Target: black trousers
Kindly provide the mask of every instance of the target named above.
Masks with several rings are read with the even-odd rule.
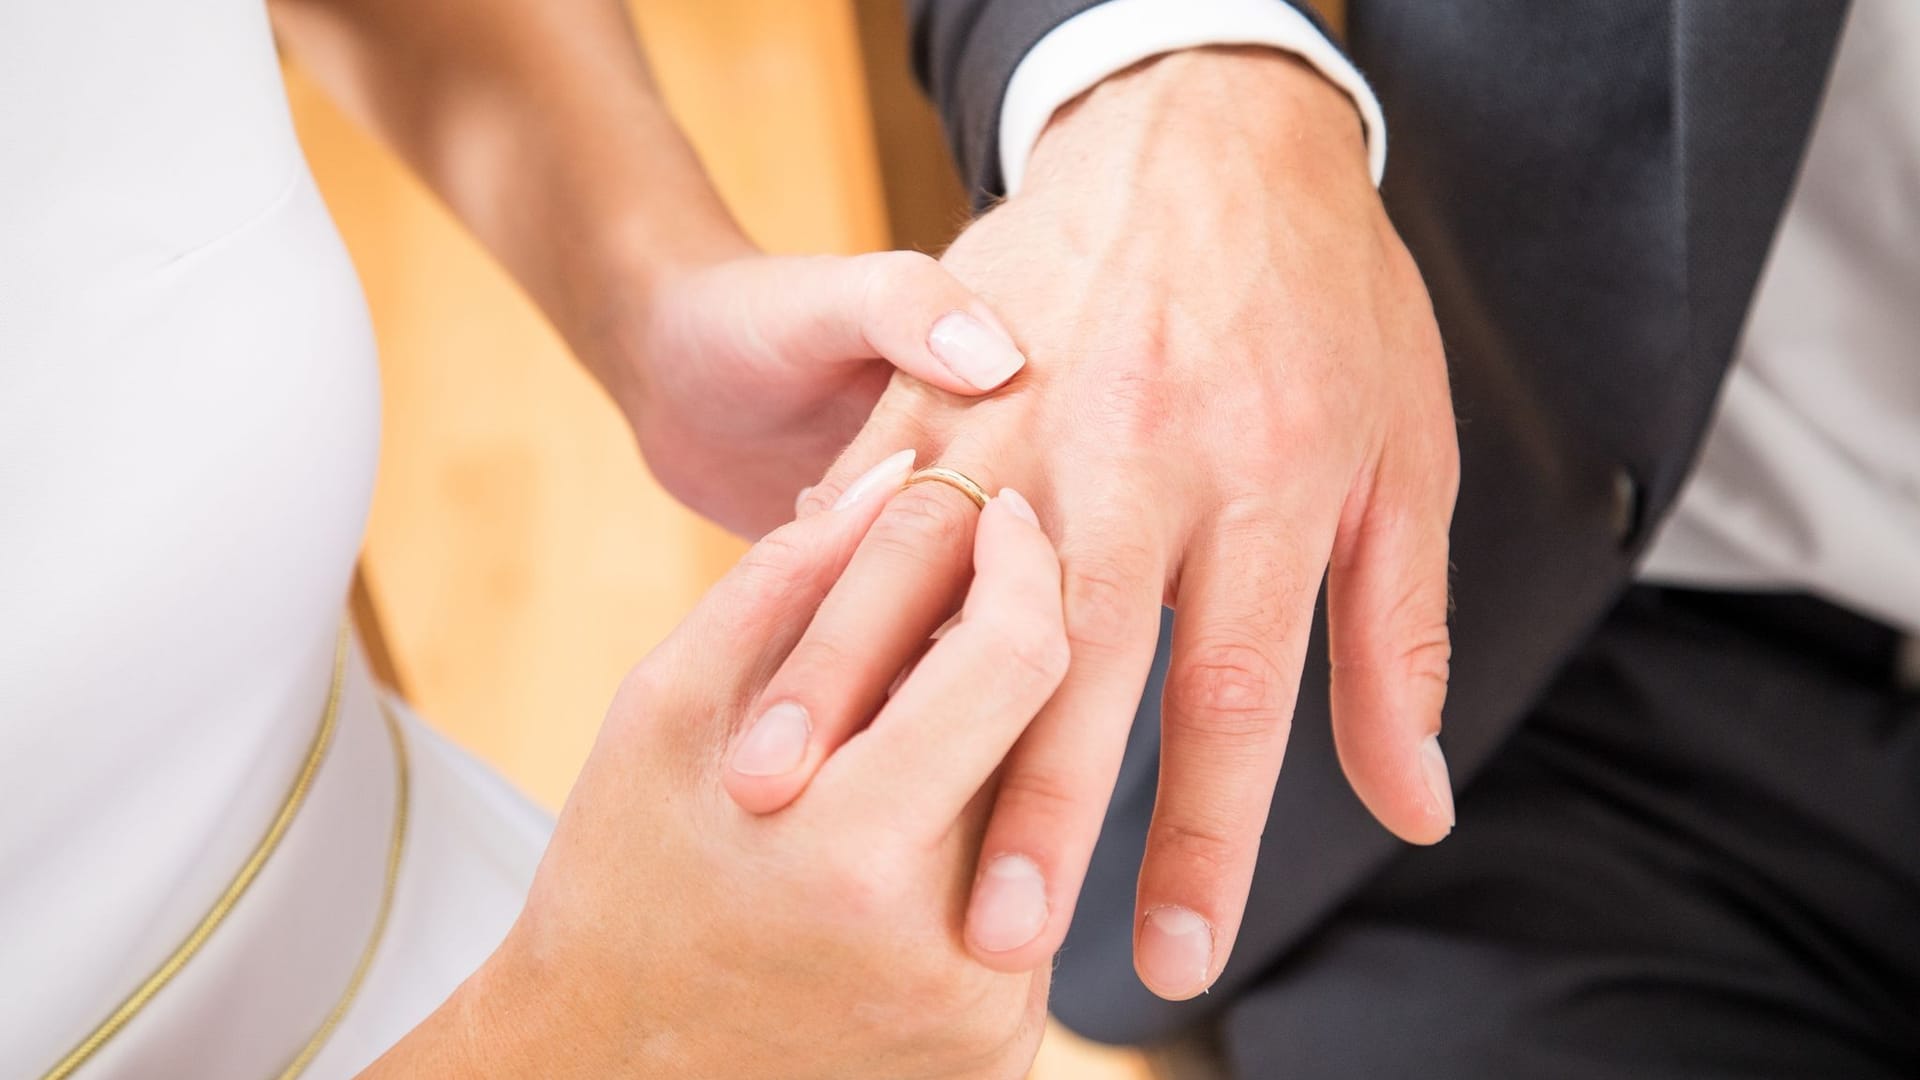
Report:
[[[1432,849],[1409,849],[1238,1003],[1214,1034],[1230,1075],[1242,1077],[1487,1078],[1920,1077],[1920,698],[1899,672],[1899,637],[1889,629],[1813,599],[1703,593],[1639,587],[1626,596],[1495,760],[1460,794],[1455,834]]]

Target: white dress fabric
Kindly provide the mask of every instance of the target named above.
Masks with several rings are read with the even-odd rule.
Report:
[[[242,866],[286,798],[318,729],[373,477],[378,425],[376,360],[362,296],[296,141],[261,0],[62,0],[0,5],[0,709],[0,1076],[39,1076],[85,1036],[186,937]],[[353,652],[336,735],[297,818],[257,881],[182,974],[75,1076],[261,1078],[281,1071],[339,1001],[373,929],[395,817],[395,761],[376,690]],[[400,708],[411,774],[408,826],[394,909],[365,985],[306,1075],[349,1077],[433,1009],[500,941],[518,910],[551,824],[547,817]]]

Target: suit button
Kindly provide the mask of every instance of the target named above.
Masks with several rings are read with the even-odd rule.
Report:
[[[1616,541],[1623,549],[1632,547],[1639,537],[1643,510],[1643,500],[1639,483],[1627,466],[1615,466],[1610,477],[1611,500],[1609,520]]]

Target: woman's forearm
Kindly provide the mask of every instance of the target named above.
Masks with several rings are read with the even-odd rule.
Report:
[[[582,358],[611,389],[624,377],[606,344],[610,326],[663,272],[745,250],[748,246],[660,99],[620,0],[271,0],[275,24],[285,47],[344,109],[394,147],[521,282]]]
[[[622,411],[656,479],[688,506],[744,535],[757,535],[792,516],[798,490],[815,482],[852,438],[895,369],[949,393],[972,396],[996,390],[1025,362],[1015,343],[984,303],[935,262],[906,252],[835,258],[774,257],[758,252],[733,221],[656,90],[620,0],[268,0],[285,47],[351,115],[395,148],[521,283]]]

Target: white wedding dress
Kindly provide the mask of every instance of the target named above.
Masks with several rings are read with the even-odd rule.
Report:
[[[0,1077],[40,1077],[77,1048],[189,938],[240,874],[295,789],[327,706],[337,638],[372,482],[379,423],[374,347],[357,283],[296,143],[262,0],[21,0],[0,5],[0,813]],[[171,979],[71,1071],[75,1077],[256,1078],[279,1075],[329,1023],[375,933],[397,818],[398,765],[377,693],[351,648],[333,736],[282,838],[250,885]],[[305,1075],[349,1077],[429,1012],[495,947],[518,911],[551,823],[541,812],[397,707],[410,781],[392,908],[364,978]]]

